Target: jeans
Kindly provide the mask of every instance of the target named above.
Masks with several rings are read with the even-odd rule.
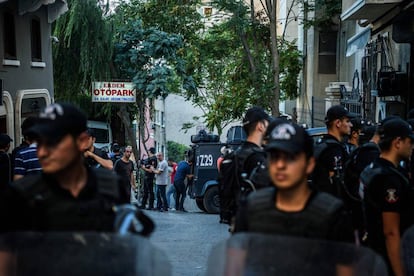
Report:
[[[166,198],[167,196],[167,203],[170,208],[175,205],[175,189],[174,185],[169,185],[167,191]],[[174,204],[170,204],[171,202],[171,195],[173,195]]]
[[[161,209],[168,210],[168,207],[166,195],[166,186],[168,185],[157,185],[157,206],[161,211]]]
[[[176,205],[176,209],[182,211],[184,210],[184,206],[183,208],[185,198],[186,196],[186,187],[184,181],[176,181],[175,180],[174,185],[176,192],[175,197]]]

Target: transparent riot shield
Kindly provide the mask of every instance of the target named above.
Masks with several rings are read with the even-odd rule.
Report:
[[[387,268],[382,258],[371,250],[364,247],[357,247],[351,244],[335,242],[316,240],[285,236],[270,235],[251,233],[238,233],[214,247],[209,257],[208,262],[207,275],[212,276],[224,275],[228,276],[235,275],[252,275],[256,276],[283,275],[339,275],[343,276],[348,275],[387,275]]]
[[[136,275],[171,275],[171,266],[165,254],[154,246],[146,238],[135,235],[121,235],[106,233],[11,233],[0,236],[0,275],[5,276],[40,275],[44,276],[61,275],[75,275],[79,276],[102,275],[114,276],[121,275],[129,276]]]

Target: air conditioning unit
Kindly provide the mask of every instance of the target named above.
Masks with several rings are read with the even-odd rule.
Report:
[[[395,101],[380,101],[378,102],[377,115],[377,121],[379,122],[385,118],[392,115],[401,116],[399,117],[404,118],[406,113],[405,108],[406,110],[405,104],[401,102]]]

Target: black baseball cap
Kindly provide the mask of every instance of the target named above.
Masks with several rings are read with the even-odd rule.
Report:
[[[350,120],[352,124],[351,131],[351,132],[354,131],[362,130],[363,126],[363,125],[360,118],[354,117],[353,116]]]
[[[413,130],[409,123],[408,123],[400,118],[395,118],[388,120],[383,123],[383,124],[379,129],[379,134],[381,139],[397,138],[398,137],[404,138],[408,137],[412,140],[414,140],[414,135]]]
[[[48,105],[39,115],[36,123],[30,128],[30,132],[34,134],[35,138],[45,142],[48,144],[56,144],[61,141],[62,138],[68,134],[76,136],[87,130],[87,117],[82,111],[72,104],[66,103],[53,103],[55,104]]]
[[[284,118],[272,118],[272,120],[270,121],[265,133],[263,139],[266,143],[269,141],[270,137],[270,135],[272,131],[275,127],[276,126],[282,123],[290,122]]]
[[[348,109],[340,105],[335,105],[331,107],[327,111],[325,119],[325,123],[328,123],[338,119],[341,119],[345,117],[352,119],[351,118],[356,118],[356,114],[349,112]]]
[[[21,128],[23,136],[27,136],[30,135],[29,129],[30,130],[36,123],[38,118],[34,116],[28,116],[23,122],[21,126]]]
[[[8,145],[9,143],[13,141],[10,137],[9,135],[2,133],[0,135],[0,146],[4,147]]]
[[[407,122],[411,127],[412,128],[414,129],[414,118],[412,119],[407,119]]]
[[[377,130],[377,126],[373,125],[365,125],[367,126],[363,126],[363,127],[360,134],[360,138],[365,139],[363,140],[369,141],[374,135]]]
[[[313,155],[313,140],[308,134],[304,128],[294,123],[281,119],[277,119],[270,124],[267,129],[267,134],[268,142],[264,149],[267,151],[277,150],[281,151],[296,155],[302,152],[304,152],[309,156]]]
[[[242,124],[244,126],[257,122],[265,120],[269,122],[271,121],[271,117],[260,107],[255,106],[249,109],[248,109],[243,119]]]

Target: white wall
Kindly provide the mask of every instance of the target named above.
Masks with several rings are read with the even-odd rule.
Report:
[[[165,101],[165,118],[166,140],[169,141],[173,141],[182,144],[187,145],[191,145],[191,135],[197,134],[198,130],[204,127],[203,117],[203,113],[201,109],[193,106],[191,102],[187,101],[182,97],[174,94],[170,94]],[[195,123],[195,126],[188,130],[186,134],[182,129],[182,125],[188,122]],[[224,129],[220,139],[224,143],[226,139],[227,130],[231,127],[229,126]],[[200,118],[197,122],[192,118],[197,116]],[[236,125],[241,123],[240,121],[236,121],[231,125]],[[218,133],[214,132],[216,134]]]

